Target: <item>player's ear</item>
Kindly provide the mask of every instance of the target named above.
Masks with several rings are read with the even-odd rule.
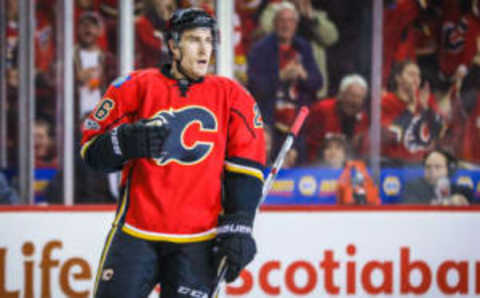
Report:
[[[179,59],[180,55],[180,50],[178,46],[177,42],[176,42],[172,39],[171,38],[168,42],[168,46],[172,53],[173,57],[174,60]]]

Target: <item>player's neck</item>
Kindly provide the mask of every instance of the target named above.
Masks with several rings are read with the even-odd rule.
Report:
[[[184,75],[178,70],[177,63],[175,62],[173,62],[172,65],[170,72],[171,76],[176,79],[178,80],[182,79],[186,79],[185,75]]]

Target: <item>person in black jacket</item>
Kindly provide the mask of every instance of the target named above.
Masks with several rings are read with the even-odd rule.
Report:
[[[469,205],[473,199],[473,190],[465,186],[452,183],[450,178],[455,170],[456,166],[456,159],[448,152],[440,149],[436,149],[426,154],[423,162],[424,168],[424,176],[408,183],[403,192],[401,202],[405,204],[421,204],[444,205],[456,205],[460,206]]]

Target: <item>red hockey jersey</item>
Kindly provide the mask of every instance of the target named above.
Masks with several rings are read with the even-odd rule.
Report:
[[[445,127],[445,123],[438,112],[433,97],[429,97],[429,108],[425,110],[418,107],[414,113],[408,110],[406,103],[401,100],[393,93],[386,92],[382,98],[382,113],[381,117],[382,131],[382,155],[389,158],[400,160],[407,162],[417,162],[421,161],[426,151],[430,150],[440,137]]]
[[[84,155],[89,145],[94,142],[96,137],[124,123],[130,123],[153,117],[163,117],[169,122],[170,132],[163,146],[164,153],[161,158],[153,159],[142,158],[129,160],[123,167],[121,185],[124,189],[124,194],[118,209],[115,222],[125,232],[136,237],[149,240],[179,242],[192,242],[213,239],[218,216],[221,211],[222,185],[223,170],[254,177],[263,181],[263,172],[253,164],[265,164],[265,147],[261,116],[254,100],[240,85],[228,79],[215,76],[206,76],[202,82],[191,84],[183,97],[177,81],[165,75],[158,69],[149,69],[135,72],[112,83],[105,95],[85,123],[82,142],[82,155]]]

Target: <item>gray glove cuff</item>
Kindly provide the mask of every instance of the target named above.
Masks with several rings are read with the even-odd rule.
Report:
[[[123,152],[122,152],[118,136],[118,127],[117,127],[113,129],[110,134],[113,150],[116,155],[123,156]]]
[[[217,233],[219,236],[224,235],[233,234],[240,235],[238,234],[249,235],[252,233],[253,220],[253,216],[241,213],[236,214],[220,215],[218,222]]]

